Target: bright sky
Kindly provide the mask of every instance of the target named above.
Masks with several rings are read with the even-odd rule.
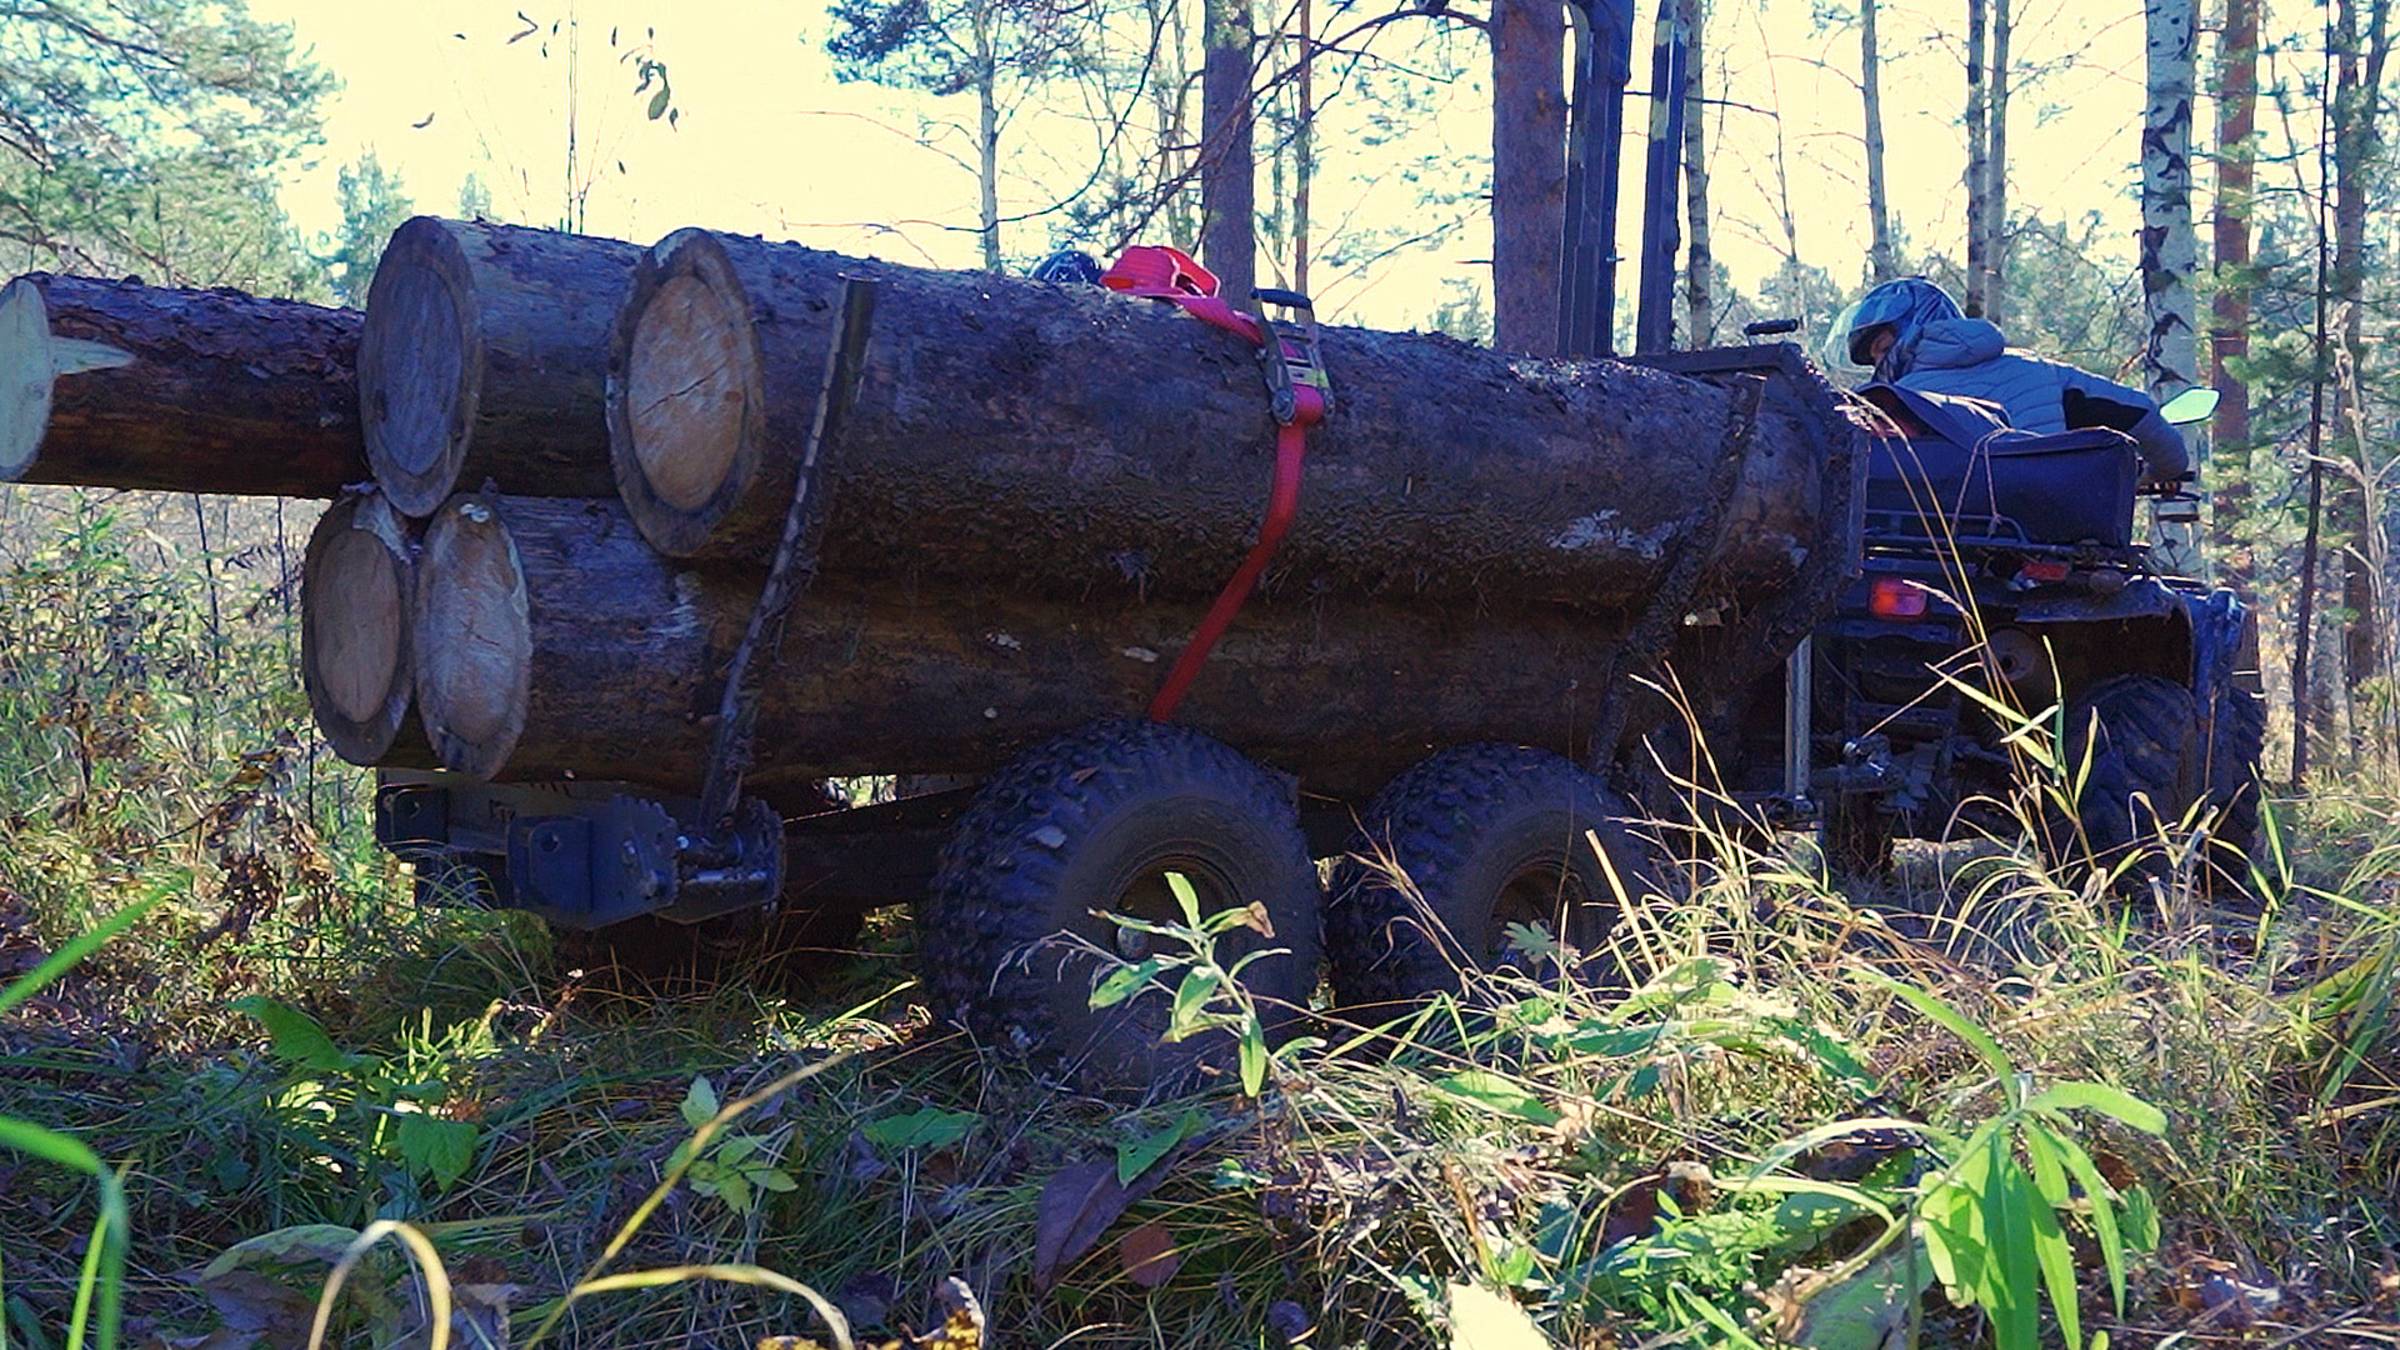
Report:
[[[415,0],[407,5],[334,0],[250,0],[259,17],[294,22],[299,42],[342,79],[321,158],[289,184],[285,204],[304,231],[329,230],[337,220],[334,169],[370,149],[402,177],[420,209],[449,213],[467,174],[480,175],[506,218],[555,223],[565,194],[569,76],[579,71],[577,149],[590,178],[585,228],[646,243],[689,223],[752,232],[908,262],[974,265],[975,180],[952,153],[915,143],[920,123],[973,116],[970,99],[939,100],[834,80],[824,52],[821,0],[556,0],[524,10],[540,22],[537,36],[508,42],[525,25],[513,0]],[[1730,101],[1710,118],[1717,256],[1745,285],[1775,266],[1782,250],[1775,109],[1802,258],[1849,279],[1866,247],[1855,29],[1818,29],[1810,0],[1714,0],[1711,19],[1710,94]],[[2018,0],[2015,64],[2022,74],[2010,126],[2013,207],[2058,219],[2100,209],[2122,266],[2133,265],[2143,48],[2139,0]],[[1931,9],[1886,3],[1882,25],[1890,193],[1906,236],[1951,246],[1961,226],[1960,60],[1954,38],[1963,5]],[[1387,327],[1417,327],[1445,297],[1444,278],[1485,276],[1486,230],[1475,211],[1464,233],[1318,285],[1336,318]],[[1348,223],[1398,227],[1423,214],[1396,150],[1363,145],[1362,106],[1326,110],[1315,211],[1320,240]],[[1067,113],[1029,108],[1014,123],[1003,212],[1039,207],[1088,169],[1089,128]],[[1482,52],[1458,45],[1474,79],[1428,90],[1438,109],[1405,145],[1458,165],[1489,149]],[[681,123],[647,122],[621,54],[655,25],[654,50],[671,68]],[[1410,45],[1425,28],[1413,23],[1386,29],[1375,51],[1419,67]],[[571,14],[580,22],[581,62],[548,29]],[[1040,225],[1009,236],[1011,253],[1031,252],[1048,241]],[[1646,78],[1647,40],[1638,44],[1636,87]],[[1639,198],[1636,179],[1625,190],[1629,219]]]

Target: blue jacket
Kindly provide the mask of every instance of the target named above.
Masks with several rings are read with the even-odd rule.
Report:
[[[2156,404],[2143,392],[2008,346],[2000,330],[1985,319],[1963,318],[1930,322],[1886,358],[1887,368],[1899,371],[1893,382],[1905,388],[1984,399],[2002,406],[2012,426],[2047,435],[2077,426],[2108,425],[2131,434],[2152,478],[2184,473],[2190,462],[2181,434],[2160,415]]]

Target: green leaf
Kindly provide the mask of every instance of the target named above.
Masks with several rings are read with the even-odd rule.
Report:
[[[654,121],[666,113],[670,97],[670,89],[663,83],[651,99],[647,107],[647,118]]]
[[[2163,1136],[2168,1123],[2164,1111],[2113,1086],[2089,1081],[2073,1081],[2054,1084],[2027,1102],[2028,1109],[2039,1110],[2087,1109],[2096,1111],[2153,1136]]]
[[[1194,928],[1202,927],[1202,917],[1196,892],[1188,877],[1183,873],[1170,871],[1164,877],[1188,925]]]
[[[902,1151],[916,1149],[935,1151],[952,1146],[968,1137],[982,1121],[977,1113],[927,1107],[911,1113],[890,1116],[871,1122],[862,1129],[863,1136],[871,1143],[882,1148]]]
[[[1791,1343],[1812,1350],[1879,1350],[1899,1342],[1919,1298],[1934,1279],[1933,1264],[1916,1244],[1904,1243],[1894,1245],[1839,1285],[1818,1291],[1805,1301],[1799,1326],[1790,1337]]]
[[[2122,1229],[2129,1247],[2135,1251],[2145,1253],[2157,1250],[2161,1237],[2158,1210],[2146,1187],[2136,1186],[2125,1193],[2122,1217]]]
[[[2089,1201],[2090,1218],[2110,1283],[2114,1307],[2121,1317],[2124,1308],[2125,1286],[2125,1244],[2116,1219],[2117,1197],[2086,1151],[2074,1140],[2063,1135],[2051,1135],[2050,1139],[2068,1171],[2082,1188]]]
[[[305,1261],[332,1264],[338,1261],[360,1234],[356,1228],[332,1224],[306,1224],[283,1228],[242,1240],[225,1249],[204,1267],[199,1278],[204,1281],[217,1279],[236,1270],[262,1261],[281,1262]]]
[[[2082,1345],[2078,1300],[2079,1294],[2072,1251],[2058,1220],[2056,1209],[2067,1202],[2067,1186],[2064,1170],[2039,1121],[2029,1121],[2023,1134],[2028,1156],[2033,1163],[2032,1192],[2029,1215],[2033,1250],[2066,1346]]]
[[[454,1184],[465,1174],[471,1164],[480,1133],[474,1122],[443,1119],[419,1113],[400,1115],[396,1143],[403,1160],[412,1172],[432,1177],[443,1188]]]
[[[1268,1071],[1269,1057],[1261,1025],[1254,1017],[1243,1026],[1239,1046],[1240,1071],[1246,1094],[1252,1097],[1260,1096]]]
[[[1999,1350],[2039,1350],[2039,1307],[2040,1263],[2036,1254],[2032,1211],[2041,1207],[2038,1193],[2010,1151],[2006,1133],[1993,1131],[1984,1146],[1990,1161],[1984,1172],[1986,1184],[1980,1196],[1986,1243],[1992,1259],[1987,1262],[1985,1300]]]
[[[718,1095],[706,1076],[697,1076],[692,1082],[680,1107],[682,1117],[690,1127],[697,1129],[715,1117],[720,1109]]]
[[[1502,1075],[1483,1069],[1467,1069],[1439,1081],[1435,1086],[1447,1094],[1496,1113],[1544,1126],[1554,1125],[1562,1118],[1561,1114],[1518,1083]]]
[[[787,1172],[779,1168],[766,1167],[755,1169],[749,1174],[752,1181],[770,1192],[788,1193],[797,1189],[798,1182]]]
[[[1088,1005],[1095,1010],[1110,1007],[1123,1002],[1148,984],[1165,966],[1165,961],[1159,958],[1150,958],[1136,964],[1118,967],[1093,990]]]
[[[737,1214],[748,1215],[755,1202],[755,1195],[747,1178],[739,1172],[727,1172],[719,1176],[716,1184],[717,1196],[725,1205]]]
[[[1163,1157],[1186,1139],[1195,1135],[1207,1126],[1206,1117],[1196,1110],[1186,1109],[1175,1121],[1163,1129],[1135,1139],[1120,1141],[1117,1147],[1117,1177],[1120,1185],[1128,1185],[1151,1169]]]
[[[1201,1028],[1201,1018],[1205,1015],[1208,1003],[1220,986],[1220,978],[1215,969],[1196,967],[1186,973],[1176,992],[1170,1023],[1165,1038],[1170,1043],[1179,1043]]]
[[[760,1149],[762,1141],[756,1135],[734,1135],[724,1139],[717,1151],[716,1161],[722,1166],[738,1168]]]
[[[318,1022],[303,1012],[284,1003],[261,996],[250,996],[233,1000],[229,1006],[259,1022],[268,1035],[272,1054],[286,1063],[315,1072],[338,1073],[355,1067],[357,1059],[339,1050]]]
[[[1932,994],[1868,968],[1862,968],[1861,973],[1869,982],[1880,986],[1900,997],[1929,1019],[1949,1030],[1972,1048],[1996,1076],[2006,1080],[2014,1076],[2014,1068],[1995,1040],[1948,1004]]]

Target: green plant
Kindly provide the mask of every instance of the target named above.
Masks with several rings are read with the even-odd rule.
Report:
[[[396,1058],[340,1050],[318,1022],[300,1010],[268,998],[253,996],[235,1000],[231,1006],[255,1019],[268,1033],[272,1053],[290,1072],[278,1101],[302,1127],[311,1148],[359,1189],[362,1220],[388,1216],[387,1209],[415,1212],[423,1207],[422,1185],[449,1188],[470,1170],[482,1132],[457,1090],[466,1063],[493,1051],[490,1015],[433,1036],[428,1013],[423,1034],[405,1041]]]
[[[1267,1033],[1268,1021],[1239,977],[1249,965],[1265,956],[1287,954],[1287,948],[1261,948],[1247,953],[1228,966],[1218,958],[1217,939],[1237,928],[1248,928],[1271,941],[1275,935],[1264,907],[1256,903],[1202,916],[1196,889],[1184,874],[1169,871],[1165,878],[1182,914],[1182,923],[1160,923],[1111,912],[1106,917],[1118,927],[1171,943],[1166,953],[1134,962],[1115,960],[1115,968],[1097,983],[1089,997],[1092,1009],[1117,1006],[1149,987],[1172,985],[1170,1020],[1164,1039],[1174,1045],[1210,1031],[1225,1031],[1235,1039],[1240,1080],[1245,1094],[1256,1098],[1263,1090],[1273,1067],[1323,1045],[1320,1039],[1301,1036],[1271,1049]]]
[[[703,1144],[698,1137],[680,1143],[667,1162],[670,1172],[681,1168],[686,1182],[696,1194],[718,1199],[736,1214],[747,1215],[754,1209],[761,1193],[784,1193],[796,1190],[798,1183],[778,1162],[773,1138],[754,1134],[729,1134]],[[714,1087],[705,1076],[694,1078],[679,1109],[683,1120],[696,1131],[717,1117],[721,1109]]]

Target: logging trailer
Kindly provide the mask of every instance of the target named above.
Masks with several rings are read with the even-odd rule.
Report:
[[[1162,994],[1095,1012],[1091,984],[1110,963],[1141,964],[1187,883],[1203,912],[1254,915],[1217,940],[1264,1007],[1298,1014],[1326,969],[1343,1006],[1395,1005],[1456,985],[1459,966],[1515,959],[1526,924],[1596,952],[1621,904],[1649,897],[1654,852],[1630,822],[1676,810],[1658,770],[1687,724],[1719,737],[1727,800],[1778,826],[1870,818],[1890,832],[1940,796],[1860,698],[1829,706],[1855,652],[1925,664],[1963,641],[1959,623],[1887,631],[1860,591],[1964,557],[2124,568],[2125,552],[1981,538],[1967,551],[1871,516],[1874,458],[1933,435],[1833,391],[1792,342],[1671,351],[1685,48],[1665,3],[1657,32],[1632,355],[1615,357],[1617,160],[1634,25],[1632,0],[1576,0],[1559,360],[1515,359],[1439,337],[1317,327],[1304,296],[1268,291],[1236,310],[1172,250],[1134,249],[1097,288],[910,268],[689,228],[651,247],[431,217],[403,224],[379,264],[364,316],[225,294],[36,275],[0,293],[0,478],[332,498],[304,558],[302,673],[321,732],[344,759],[377,768],[376,837],[415,868],[421,897],[530,910],[590,957],[665,968],[753,938],[841,946],[870,908],[915,904],[930,1002],[993,1047],[1054,1052],[1104,1082],[1143,1084],[1192,1068],[1197,1048],[1165,1044]],[[2140,575],[2143,617],[2073,605],[2007,577],[1980,600],[2115,623],[2120,636],[2170,612],[2208,619],[2149,675],[2215,679],[2238,606],[2171,577]],[[849,805],[827,785],[862,778],[899,786],[892,799]]]

